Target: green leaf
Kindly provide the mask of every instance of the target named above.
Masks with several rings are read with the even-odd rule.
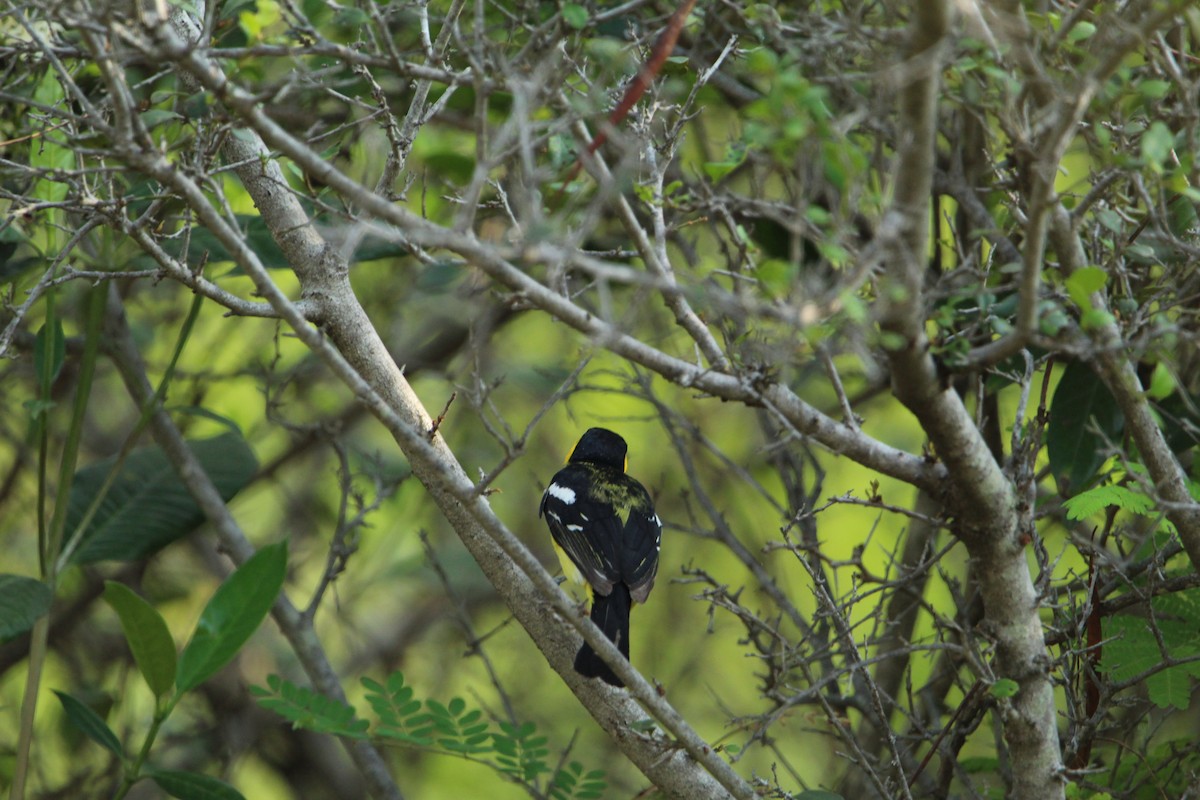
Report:
[[[65,357],[65,339],[61,323],[57,316],[53,321],[42,326],[35,337],[34,348],[34,370],[39,379],[42,397],[49,396],[51,386],[61,370]]]
[[[1165,654],[1160,651],[1158,639],[1145,619],[1128,615],[1117,615],[1103,620],[1103,633],[1106,640],[1100,667],[1118,681],[1128,680],[1162,663]],[[1173,707],[1183,710],[1190,704],[1190,678],[1200,673],[1200,665],[1195,662],[1161,669],[1147,677],[1145,682],[1149,699],[1161,708]],[[1155,623],[1171,658],[1184,658],[1200,652],[1200,644],[1193,623],[1159,617]],[[1169,605],[1155,600],[1153,604],[1157,613],[1184,611],[1193,615],[1197,610],[1190,598],[1173,599]]]
[[[1097,330],[1111,324],[1115,321],[1115,317],[1111,313],[1101,309],[1089,308],[1080,316],[1080,327],[1085,331]]]
[[[350,29],[360,29],[370,24],[371,20],[369,15],[363,10],[356,8],[343,6],[334,14],[333,23],[339,27]]]
[[[1169,368],[1164,363],[1158,362],[1154,368],[1146,392],[1147,396],[1155,400],[1164,400],[1174,393],[1177,387],[1177,383]]]
[[[177,663],[175,643],[165,621],[156,609],[123,584],[106,580],[104,598],[117,614],[138,668],[153,693],[157,696],[162,696],[170,692],[174,686]]]
[[[1148,514],[1154,507],[1153,499],[1120,485],[1103,485],[1097,486],[1068,499],[1064,503],[1064,509],[1068,518],[1076,521],[1085,519],[1111,506],[1140,515]]]
[[[1150,79],[1138,81],[1134,87],[1139,95],[1148,100],[1159,100],[1166,96],[1166,95],[1173,85],[1171,81]]]
[[[1124,425],[1124,419],[1112,395],[1091,369],[1082,362],[1070,362],[1058,383],[1051,403],[1047,439],[1049,463],[1053,475],[1068,480],[1068,489],[1072,494],[1082,489],[1090,482],[1105,459],[1105,439],[1112,442],[1119,441]]]
[[[159,447],[149,447],[131,452],[82,536],[82,542],[72,557],[72,564],[86,564],[106,560],[135,561],[150,555],[191,532],[204,521],[204,515]],[[257,460],[241,436],[224,434],[213,438],[189,443],[190,448],[226,502],[248,483],[257,469]],[[85,467],[77,472],[71,490],[66,529],[74,532],[115,464],[115,457]]]
[[[89,738],[119,757],[123,757],[122,747],[118,739],[106,722],[94,711],[84,703],[69,694],[55,690],[55,694],[58,698],[68,719],[72,724]]]
[[[576,3],[564,3],[562,6],[562,17],[566,24],[575,29],[582,29],[587,25],[589,18],[588,12],[585,7]]]
[[[1039,331],[1046,336],[1053,337],[1058,335],[1058,333],[1070,323],[1070,319],[1064,311],[1055,304],[1051,304],[1044,308],[1039,318]]]
[[[1174,135],[1168,126],[1160,120],[1156,120],[1142,135],[1140,145],[1142,160],[1149,166],[1157,171],[1161,171],[1161,165],[1169,156],[1174,147],[1175,139]]]
[[[366,738],[369,722],[357,718],[355,708],[336,699],[318,694],[310,689],[298,686],[275,675],[269,675],[267,688],[254,686],[250,689],[260,705],[284,717],[292,723],[293,727],[355,739]]]
[[[149,777],[167,794],[180,800],[244,800],[243,795],[230,785],[218,779],[203,774],[181,771],[156,770],[149,773]]]
[[[1105,228],[1118,235],[1122,234],[1125,228],[1125,222],[1117,212],[1109,208],[1101,208],[1096,213],[1096,218]]]
[[[61,136],[48,131],[40,138],[38,146],[30,149],[30,164],[34,169],[34,174],[40,173],[47,176],[34,183],[33,197],[53,203],[62,202],[66,197],[70,186],[59,171],[74,169],[76,165],[76,154],[72,149],[59,143]],[[64,98],[64,92],[58,76],[54,70],[46,70],[34,94],[34,100],[46,108],[56,107]],[[51,209],[48,216],[51,223],[56,222],[63,213],[63,209]]]
[[[1076,43],[1090,38],[1096,31],[1096,26],[1092,23],[1080,20],[1074,24],[1068,33],[1066,38],[1069,43]]]
[[[228,663],[260,625],[272,606],[282,586],[286,571],[287,545],[284,541],[263,548],[248,560],[221,585],[205,607],[192,637],[179,658],[176,681],[179,692],[190,691]]]
[[[163,109],[152,109],[142,112],[139,116],[142,124],[149,130],[166,123],[185,119],[182,115],[174,111]]]
[[[1010,679],[1002,678],[995,681],[990,688],[990,693],[997,698],[1010,698],[1016,695],[1020,688],[1018,683]]]
[[[785,296],[791,288],[798,273],[798,265],[788,260],[773,258],[762,259],[754,270],[754,277],[758,280],[764,291],[775,297]]]
[[[21,634],[30,629],[38,619],[49,611],[53,600],[53,592],[45,583],[29,577],[7,574],[0,574],[0,642]]]
[[[1069,295],[1076,305],[1082,309],[1088,310],[1092,308],[1090,296],[1104,287],[1107,277],[1106,271],[1098,267],[1084,267],[1073,272],[1066,280],[1066,288]]]

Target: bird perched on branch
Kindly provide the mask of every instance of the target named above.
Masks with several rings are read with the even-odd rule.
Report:
[[[652,589],[657,570],[662,527],[645,486],[626,474],[627,444],[621,436],[605,428],[592,428],[585,432],[568,458],[567,465],[554,476],[542,498],[539,515],[546,518],[564,573],[573,581],[584,584],[591,601],[591,620],[613,641],[628,660],[631,603],[644,603]],[[618,688],[625,684],[585,641],[575,659],[574,670],[586,677],[597,677]]]

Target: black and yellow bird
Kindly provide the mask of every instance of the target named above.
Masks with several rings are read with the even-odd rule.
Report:
[[[662,527],[648,492],[641,483],[626,474],[627,444],[621,436],[605,428],[592,428],[585,432],[568,458],[568,464],[553,477],[542,498],[539,513],[545,517],[566,576],[585,585],[592,602],[591,619],[614,643],[628,660],[631,603],[644,603],[652,589],[657,570]],[[574,670],[586,677],[597,677],[618,688],[625,684],[585,641],[575,659]]]

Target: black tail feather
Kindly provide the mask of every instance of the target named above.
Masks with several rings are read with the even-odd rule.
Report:
[[[608,596],[604,596],[594,592],[591,619],[609,639],[614,642],[625,657],[629,659],[629,639],[631,600],[629,586],[619,581]],[[610,685],[623,688],[623,683],[612,670],[588,644],[584,642],[576,657],[573,668],[580,674],[589,678],[598,677]]]

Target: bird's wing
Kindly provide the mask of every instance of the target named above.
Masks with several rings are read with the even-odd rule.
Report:
[[[622,533],[621,564],[622,580],[630,587],[631,595],[636,602],[645,602],[653,586],[658,567],[661,538],[661,522],[654,510],[649,495],[641,484],[629,479],[632,484],[630,493],[631,501]]]
[[[568,466],[556,474],[543,497],[540,511],[546,518],[554,540],[581,572],[584,579],[600,594],[607,595],[612,591],[613,584],[621,578],[620,566],[621,560],[618,553],[622,524],[611,504],[597,500],[589,494],[587,473]]]

